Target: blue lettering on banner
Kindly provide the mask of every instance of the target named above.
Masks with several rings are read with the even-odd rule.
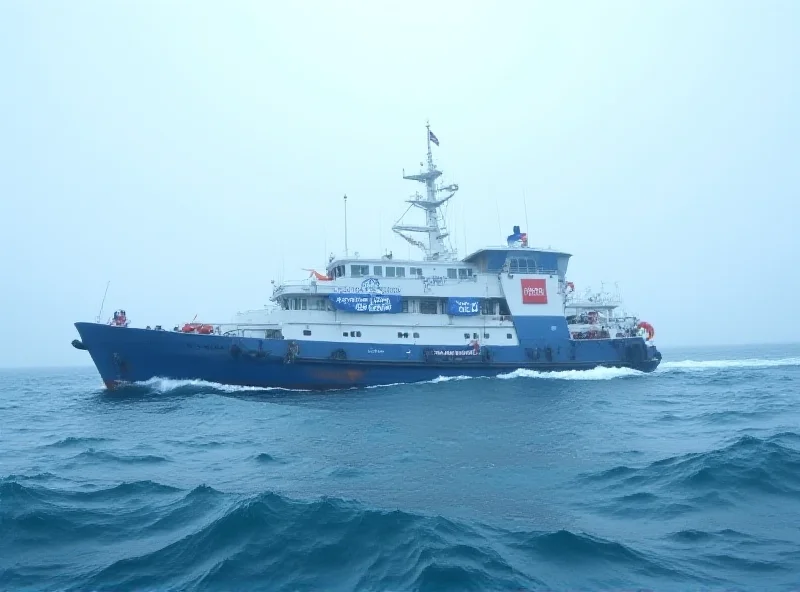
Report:
[[[332,294],[328,296],[336,309],[348,312],[367,313],[399,313],[402,309],[402,297],[397,295],[365,294],[350,294],[345,296]]]
[[[447,314],[455,316],[470,316],[480,314],[480,299],[476,298],[465,298],[449,297],[447,305]]]

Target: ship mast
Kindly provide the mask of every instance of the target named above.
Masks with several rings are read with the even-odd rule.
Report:
[[[436,181],[443,173],[435,167],[433,160],[431,143],[438,145],[438,137],[431,133],[429,121],[426,125],[427,135],[427,169],[415,175],[403,175],[403,179],[417,181],[426,185],[426,193],[423,197],[418,191],[412,199],[406,200],[411,206],[415,206],[425,211],[425,225],[403,225],[399,223],[402,218],[391,228],[394,232],[424,252],[424,260],[454,260],[458,257],[456,251],[445,244],[444,240],[449,234],[446,228],[444,215],[441,211],[441,206],[454,196],[458,188],[458,184],[436,187]],[[427,240],[418,240],[407,235],[403,232],[415,232],[427,235]],[[451,192],[447,197],[441,198],[437,195],[441,192]]]

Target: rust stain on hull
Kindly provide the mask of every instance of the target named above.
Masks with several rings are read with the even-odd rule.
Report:
[[[311,371],[315,378],[343,383],[347,384],[356,382],[364,378],[365,372],[359,369],[313,369]]]

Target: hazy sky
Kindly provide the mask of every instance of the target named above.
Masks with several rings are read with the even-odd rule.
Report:
[[[450,227],[461,256],[486,244],[501,244],[515,223],[528,230],[531,244],[572,252],[569,277],[579,288],[618,281],[628,309],[654,324],[660,345],[797,341],[800,325],[795,309],[799,283],[800,97],[800,3],[794,1],[426,2],[200,2],[0,1],[0,275],[4,284],[0,296],[0,366],[88,364],[88,356],[71,348],[75,321],[95,319],[107,281],[111,281],[103,317],[123,307],[135,325],[231,320],[233,313],[268,303],[271,279],[301,279],[309,266],[323,270],[329,251],[343,251],[342,194],[348,194],[349,247],[368,257],[391,247],[396,255],[418,254],[389,230],[417,185],[401,178],[424,158],[426,118],[442,144],[434,153],[447,181],[461,185],[450,209]]]

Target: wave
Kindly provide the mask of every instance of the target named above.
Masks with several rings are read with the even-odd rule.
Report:
[[[111,439],[99,437],[67,437],[50,444],[44,445],[44,447],[60,448],[79,447],[86,445],[99,444],[111,441]]]
[[[499,374],[497,378],[503,380],[525,378],[572,381],[604,381],[616,379],[639,378],[675,373],[695,373],[743,369],[757,369],[800,366],[800,358],[792,357],[777,359],[740,359],[663,361],[653,374],[627,368],[617,368],[599,367],[587,370],[549,371],[538,371],[520,368],[510,372]],[[175,379],[157,377],[149,380],[122,386],[120,390],[134,391],[139,390],[144,393],[175,394],[217,393],[224,394],[243,393],[310,392],[302,389],[289,389],[277,387],[258,387],[229,385],[201,380]],[[465,376],[441,376],[418,384],[436,384],[456,381],[477,380],[484,380],[488,378]],[[405,383],[391,383],[366,387],[368,389],[380,389],[405,385]],[[730,376],[734,380],[738,380],[739,376]],[[338,390],[347,391],[354,389],[344,388]]]
[[[321,589],[519,590],[533,588],[575,586],[589,574],[598,587],[658,581],[664,577],[694,585],[703,580],[664,564],[648,552],[585,533],[560,530],[555,532],[513,531],[402,511],[370,509],[338,497],[299,502],[270,491],[247,497],[226,494],[204,485],[187,492],[144,480],[94,492],[59,492],[12,482],[0,484],[0,521],[5,527],[0,549],[11,568],[0,574],[0,585],[16,587],[38,581],[63,589],[193,589],[223,588],[284,590]],[[21,560],[20,549],[52,557],[52,575],[40,563]],[[95,553],[76,558],[70,549],[95,543]],[[563,570],[563,565],[582,565],[582,570]]]
[[[157,455],[136,455],[124,454],[108,451],[99,451],[92,448],[80,453],[73,458],[77,460],[104,463],[111,462],[111,463],[134,464],[146,463],[147,464],[168,462],[167,458]]]
[[[631,377],[644,376],[645,373],[635,370],[627,368],[613,368],[599,367],[587,370],[552,371],[544,372],[525,369],[518,369],[512,372],[497,376],[501,379],[532,378],[563,380],[585,380],[589,381],[602,380],[607,380]]]
[[[616,514],[664,514],[707,509],[722,505],[730,505],[747,496],[773,495],[794,498],[800,495],[800,451],[794,445],[799,435],[792,433],[782,433],[765,439],[749,436],[742,437],[726,446],[706,452],[686,454],[668,457],[639,468],[621,465],[605,470],[580,476],[579,481],[584,485],[595,485],[618,494],[611,503],[604,505],[603,510]],[[674,499],[677,493],[686,501],[677,503],[664,501]]]
[[[660,373],[678,371],[694,371],[715,370],[738,369],[751,369],[781,367],[800,366],[800,358],[796,357],[788,357],[790,358],[770,359],[761,359],[757,358],[741,359],[706,360],[700,361],[690,360],[674,361],[663,361],[655,372]]]
[[[286,389],[274,387],[250,387],[227,385],[197,380],[183,380],[160,378],[155,378],[148,381],[124,386],[119,389],[130,389],[139,388],[162,394],[166,393],[179,394],[183,393],[214,392],[224,393],[271,392],[279,391],[288,392],[310,392],[305,390],[295,389]],[[542,372],[525,369],[518,369],[512,372],[498,375],[498,379],[531,378],[537,378],[561,380],[606,380],[625,377],[640,376],[646,374],[635,370],[623,368],[608,368],[601,367],[588,370],[579,370]],[[434,384],[463,381],[484,380],[491,380],[486,377],[461,376],[439,376],[433,379],[419,382],[414,384]],[[401,382],[367,386],[367,390],[404,386],[409,384]],[[342,388],[336,390],[350,391],[355,389]]]
[[[133,387],[145,388],[158,393],[164,393],[182,390],[188,390],[192,392],[202,391],[206,392],[210,390],[226,393],[266,392],[273,391],[293,391],[296,389],[284,389],[276,387],[261,387],[230,385],[201,380],[181,379],[173,379],[160,377],[156,377],[148,380],[135,383],[132,385],[127,385],[128,388]]]

